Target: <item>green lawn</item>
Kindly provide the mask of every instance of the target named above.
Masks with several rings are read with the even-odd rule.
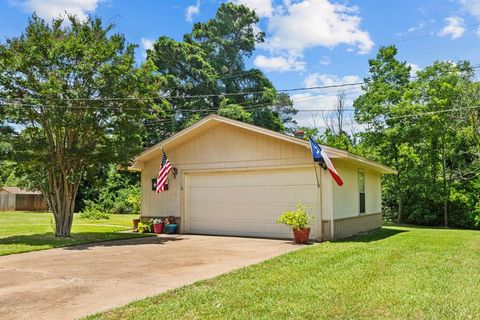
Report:
[[[253,266],[130,304],[112,311],[91,316],[87,319],[480,319],[480,232],[474,231],[402,227],[386,227],[370,234],[341,242],[316,244]]]
[[[76,215],[73,223],[72,232],[72,237],[68,239],[58,238],[54,238],[53,225],[53,218],[51,213],[25,212],[0,212],[0,256],[17,253],[47,249],[95,242],[136,237],[141,235],[134,233],[120,233],[120,231],[128,230],[132,228],[132,219],[137,218],[139,215],[111,215],[110,219],[102,220],[85,220],[81,219]]]

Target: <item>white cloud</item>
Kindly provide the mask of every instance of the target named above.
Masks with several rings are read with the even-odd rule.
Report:
[[[297,54],[302,54],[304,50],[311,47],[322,46],[333,48],[341,44],[346,44],[356,48],[359,53],[368,53],[372,48],[374,44],[370,37],[369,33],[360,28],[361,19],[357,14],[359,9],[354,6],[349,6],[338,3],[332,3],[327,0],[303,0],[303,1],[292,3],[289,1],[284,1],[284,9],[278,13],[271,16],[268,23],[268,30],[272,36],[267,41],[267,47],[272,50],[284,50],[291,53]]]
[[[146,58],[147,56],[147,52],[145,51],[153,49],[153,46],[155,42],[156,41],[152,39],[142,38],[141,37],[141,42],[143,50],[142,54],[143,58]]]
[[[416,75],[418,71],[419,71],[423,69],[417,65],[413,63],[407,63],[407,66],[410,66],[411,69],[410,74],[412,77]]]
[[[469,14],[473,16],[480,17],[480,0],[459,0],[460,4],[462,4],[464,8]]]
[[[358,83],[362,82],[361,78],[355,75],[349,75],[341,77],[334,75],[314,73],[307,76],[304,80],[304,84],[306,87],[323,86],[329,86],[345,84]],[[356,87],[345,87],[348,88],[359,88],[358,86]]]
[[[400,36],[405,36],[411,33],[412,33],[423,30],[428,26],[433,24],[435,23],[435,19],[431,19],[427,20],[422,20],[417,24],[409,28],[404,32],[399,32],[395,35]]]
[[[419,22],[417,25],[416,25],[409,28],[408,27],[407,33],[409,33],[417,31],[422,30],[426,25],[424,21]]]
[[[320,91],[311,91],[307,93],[300,93],[291,95],[295,108],[302,111],[297,114],[295,118],[297,122],[300,126],[316,126],[321,128],[325,128],[323,116],[326,111],[314,111],[317,110],[333,110],[337,102],[337,93],[345,91],[345,105],[347,109],[352,109],[354,100],[361,94],[361,86],[353,86],[351,87],[344,87],[324,89]],[[307,76],[304,80],[305,87],[322,86],[329,86],[350,83],[355,83],[362,82],[361,78],[355,75],[349,75],[341,77],[334,75],[314,73]],[[354,114],[348,111],[345,116],[349,117]]]
[[[326,56],[323,56],[319,61],[320,64],[323,65],[328,65],[332,62],[331,61],[330,57]]]
[[[316,110],[333,110],[337,99],[335,95],[327,95],[307,93],[302,93],[300,94],[295,94],[290,96],[296,109],[301,110],[295,117],[296,122],[300,126],[314,127],[321,128],[326,128],[322,117],[323,112],[315,111]]]
[[[446,26],[437,34],[440,36],[450,36],[451,40],[456,39],[461,37],[464,33],[466,29],[464,26],[464,21],[462,18],[458,17],[449,17],[444,20],[446,22]]]
[[[242,4],[252,9],[256,12],[259,17],[270,17],[272,14],[273,9],[272,4],[272,0],[235,0],[234,3],[238,4]]]
[[[196,4],[191,6],[187,7],[186,12],[186,21],[191,22],[193,21],[193,16],[198,15],[200,11],[200,0],[197,0]]]
[[[290,56],[275,56],[267,57],[263,55],[258,55],[254,61],[254,65],[259,68],[263,70],[270,71],[277,71],[281,72],[292,71],[301,71],[305,69],[305,62],[297,59],[296,57]]]
[[[36,12],[37,15],[45,19],[49,19],[56,18],[65,14],[65,12],[75,15],[81,19],[85,19],[88,13],[94,12],[99,3],[103,2],[105,0],[23,0],[15,1],[10,2],[14,5],[22,7],[25,10],[31,12]]]

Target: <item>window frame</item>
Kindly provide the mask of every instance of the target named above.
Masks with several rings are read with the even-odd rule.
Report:
[[[362,169],[358,169],[357,177],[358,191],[358,211],[359,215],[363,215],[366,214],[366,178],[365,171]],[[362,194],[363,196],[363,212],[362,209]]]

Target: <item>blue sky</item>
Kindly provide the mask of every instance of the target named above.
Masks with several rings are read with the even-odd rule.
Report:
[[[258,48],[248,63],[264,71],[279,89],[353,82],[361,80],[368,73],[368,59],[374,57],[380,45],[396,44],[399,49],[399,58],[411,64],[415,70],[426,66],[437,60],[469,60],[474,64],[480,63],[480,0],[404,0],[400,1],[382,0],[357,0],[345,1],[323,0],[234,0],[234,2],[246,4],[257,11],[261,18],[258,27],[266,33],[267,43]],[[137,61],[142,62],[145,49],[158,37],[164,35],[180,40],[183,34],[190,31],[193,23],[211,18],[222,1],[217,0],[0,0],[0,41],[20,34],[25,27],[29,16],[35,11],[41,16],[48,19],[66,11],[82,16],[93,14],[102,17],[105,22],[114,22],[117,32],[124,33],[129,41],[140,45],[137,52]],[[318,90],[292,95],[298,109],[307,110],[328,109],[334,106],[336,90]],[[312,119],[320,115],[310,112],[301,112],[298,117],[301,124],[313,124]],[[346,93],[349,105],[360,92],[350,88]]]

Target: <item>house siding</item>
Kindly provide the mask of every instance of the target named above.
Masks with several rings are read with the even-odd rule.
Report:
[[[330,240],[333,234],[336,239],[377,228],[381,222],[381,183],[380,178],[383,167],[376,167],[369,161],[360,157],[340,158],[342,153],[333,154],[332,159],[345,183],[343,187],[338,187],[333,181],[329,173],[313,163],[308,145],[257,131],[223,122],[214,122],[210,121],[200,126],[162,144],[171,163],[178,170],[176,178],[169,174],[169,190],[158,194],[152,191],[152,179],[156,179],[162,155],[160,145],[144,153],[140,160],[135,163],[135,169],[142,171],[142,193],[141,212],[142,218],[172,216],[180,217],[180,232],[187,231],[186,211],[200,207],[189,202],[189,177],[196,175],[211,177],[218,173],[229,175],[237,180],[232,182],[232,187],[241,179],[239,175],[252,176],[252,172],[257,171],[260,175],[267,170],[277,172],[279,179],[289,170],[296,170],[300,168],[311,172],[308,184],[314,189],[315,199],[305,196],[305,191],[291,191],[298,192],[298,202],[307,199],[312,208],[311,213],[316,219],[311,228],[317,239]],[[359,215],[358,169],[365,171],[366,205],[366,214]],[[255,199],[250,202],[248,192],[237,193],[245,205],[250,205]],[[232,191],[222,190],[217,195],[226,199],[232,196]],[[214,205],[223,201],[208,198],[208,202]],[[271,189],[257,188],[271,195]],[[212,221],[222,221],[226,218],[222,215]],[[271,209],[279,205],[270,200]],[[254,188],[265,186],[264,180]],[[232,214],[236,210],[228,211],[221,209],[228,214]],[[278,208],[278,216],[282,213],[283,208]],[[294,206],[291,197],[288,206]],[[279,201],[283,197],[279,191]],[[208,214],[212,217],[213,208]],[[358,227],[354,224],[365,224]]]
[[[333,186],[333,210],[335,219],[339,219],[359,216],[360,212],[359,201],[360,203],[359,194],[358,173],[361,169],[365,174],[365,214],[381,213],[381,177],[380,173],[370,170],[365,167],[347,162],[343,160],[337,160],[335,164],[340,175],[345,182],[343,186],[339,188],[335,183]]]
[[[158,194],[152,191],[151,182],[156,176],[160,165],[161,157],[157,157],[145,162],[143,166],[141,178],[142,182],[142,196],[141,209],[142,217],[153,217],[173,215],[184,219],[184,200],[185,175],[204,172],[250,172],[254,170],[288,170],[294,168],[305,168],[311,171],[312,180],[316,182],[314,167],[309,150],[303,146],[280,140],[244,129],[219,123],[194,137],[165,151],[172,165],[178,170],[176,179],[170,173],[169,178],[169,190]],[[318,195],[311,212],[319,222],[320,220],[320,200]]]

